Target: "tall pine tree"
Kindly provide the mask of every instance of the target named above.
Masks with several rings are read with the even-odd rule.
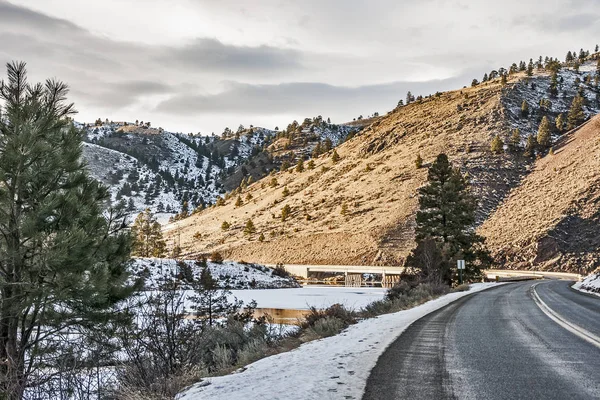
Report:
[[[578,94],[573,100],[572,104],[568,113],[567,120],[567,129],[570,130],[575,128],[585,122],[585,115],[583,109],[584,99]]]
[[[132,254],[139,257],[164,257],[166,253],[166,244],[163,238],[160,225],[154,215],[148,207],[146,210],[137,216],[131,229],[133,240],[133,249]]]
[[[546,148],[551,146],[551,132],[550,123],[547,117],[544,116],[539,126],[537,136],[537,142],[541,147]]]
[[[419,209],[416,216],[416,238],[418,243],[428,239],[433,239],[443,250],[447,260],[465,259],[467,263],[466,278],[473,279],[480,275],[480,267],[489,263],[490,258],[484,246],[484,239],[475,233],[474,228],[477,203],[471,192],[467,179],[462,175],[458,169],[454,169],[445,154],[440,154],[428,170],[428,183],[419,190]]]
[[[67,85],[51,79],[42,84],[28,84],[25,63],[8,64],[8,80],[0,85],[0,97],[4,104],[0,123],[0,395],[5,400],[21,399],[26,386],[33,384],[30,374],[56,371],[52,363],[56,355],[48,346],[47,335],[52,331],[57,336],[75,329],[82,333],[102,329],[115,315],[114,306],[131,294],[132,288],[127,283],[126,264],[129,260],[130,240],[125,228],[124,215],[116,210],[104,211],[110,196],[108,190],[89,177],[82,159],[83,132],[76,129],[70,121],[70,116],[75,112],[72,104],[66,103]]]

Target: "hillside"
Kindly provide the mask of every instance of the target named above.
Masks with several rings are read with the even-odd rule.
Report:
[[[241,125],[236,132],[226,128],[221,136],[206,136],[168,132],[160,128],[151,128],[148,123],[111,122],[98,120],[93,124],[76,124],[86,132],[84,156],[92,175],[110,188],[113,202],[123,201],[132,215],[148,208],[161,215],[161,221],[182,211],[183,205],[187,201],[188,212],[203,206],[213,204],[219,196],[240,186],[241,182],[249,179],[258,180],[287,161],[294,162],[301,156],[308,157],[316,145],[328,141],[334,146],[342,142],[350,134],[360,129],[355,126],[338,125],[323,121],[322,117],[306,118],[301,125],[294,121],[285,131],[271,130],[258,127],[245,128]]]
[[[197,215],[166,227],[171,243],[180,243],[185,253],[198,253],[219,250],[228,258],[255,262],[323,264],[401,264],[413,246],[414,219],[417,203],[416,190],[426,179],[426,168],[416,169],[415,160],[419,153],[427,166],[441,151],[448,154],[452,162],[469,176],[480,203],[478,221],[483,223],[528,173],[532,160],[522,156],[522,151],[495,155],[490,152],[490,141],[496,135],[500,135],[506,143],[513,128],[520,127],[522,147],[528,135],[536,132],[542,116],[546,115],[553,121],[558,112],[566,112],[579,88],[589,100],[585,113],[591,115],[597,113],[596,90],[591,84],[575,82],[576,75],[583,82],[590,82],[587,76],[593,74],[590,62],[577,72],[564,67],[560,72],[560,96],[544,109],[539,108],[540,99],[549,98],[550,74],[540,70],[530,79],[523,73],[511,74],[505,86],[498,79],[460,90],[437,94],[392,111],[337,148],[341,160],[334,164],[331,152],[315,159],[315,168],[299,172],[292,168],[285,172],[276,173],[235,193],[223,206],[213,207]],[[524,118],[518,111],[524,99],[530,104],[530,114]],[[244,229],[248,220],[252,220],[256,233],[245,234]],[[289,217],[282,221],[281,214],[284,206],[290,206]],[[236,195],[244,199],[242,207],[235,207]],[[228,230],[222,230],[223,221],[231,225]],[[264,234],[264,241],[259,241],[260,234]],[[285,187],[290,194],[284,196]]]
[[[568,270],[588,272],[600,266],[600,115],[581,127],[562,138],[554,148],[554,155],[548,155],[538,160],[531,172],[518,187],[514,189],[503,203],[479,229],[480,233],[485,236],[495,258],[508,266],[521,269],[532,268],[546,270]]]

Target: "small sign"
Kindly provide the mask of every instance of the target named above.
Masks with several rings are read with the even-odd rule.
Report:
[[[457,269],[462,270],[466,269],[465,268],[465,261],[463,260],[457,260]]]

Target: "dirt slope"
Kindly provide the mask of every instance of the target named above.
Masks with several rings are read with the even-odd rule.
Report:
[[[600,117],[595,117],[582,127],[564,137],[555,147],[555,154],[547,156],[537,161],[533,170],[488,220],[480,228],[480,233],[486,237],[489,246],[498,260],[516,268],[535,268],[576,271],[581,267],[583,273],[600,266]]]
[[[331,152],[314,160],[316,168],[298,172],[293,169],[269,176],[232,195],[223,206],[217,206],[165,228],[171,246],[179,243],[186,254],[196,254],[218,250],[227,258],[252,262],[320,264],[364,264],[401,265],[414,245],[414,217],[417,205],[416,190],[425,182],[428,164],[441,152],[446,153],[454,164],[469,176],[480,203],[477,220],[482,224],[527,174],[532,161],[521,156],[521,152],[496,155],[490,153],[490,141],[497,133],[506,140],[514,126],[520,126],[523,144],[527,135],[535,132],[543,113],[537,105],[545,95],[543,85],[549,86],[549,74],[541,72],[529,80],[522,75],[512,75],[507,86],[501,86],[499,79],[471,88],[438,94],[392,111],[337,148],[341,160],[333,164]],[[565,83],[563,96],[553,104],[549,117],[565,111],[576,90]],[[530,115],[525,119],[516,111],[525,97],[530,104]],[[256,233],[244,234],[244,225],[251,219],[256,228]],[[280,219],[281,211],[286,204],[293,210],[285,222]],[[507,240],[490,236],[495,250]],[[418,153],[424,159],[424,168],[418,169],[414,165]],[[565,70],[565,82],[569,82],[573,71]],[[239,195],[245,203],[239,207],[234,206]],[[220,228],[224,221],[232,225],[227,231]],[[264,241],[259,241],[259,234],[264,234]],[[278,184],[271,187],[273,177]],[[490,228],[482,228],[482,232],[488,233]],[[289,192],[288,196],[283,195],[285,187]],[[587,109],[589,115],[597,109]]]
[[[236,194],[223,206],[215,207],[166,228],[171,244],[179,242],[186,253],[208,252],[216,248],[229,258],[257,262],[357,264],[399,264],[412,248],[414,213],[417,205],[416,190],[426,179],[426,168],[417,169],[414,162],[419,152],[427,165],[441,152],[446,152],[454,162],[469,174],[482,199],[481,220],[487,215],[518,180],[525,162],[508,157],[498,158],[489,155],[489,143],[494,134],[506,131],[501,100],[502,87],[498,83],[446,93],[395,110],[337,149],[341,159],[337,164],[332,162],[330,153],[317,158],[313,170],[281,172],[255,183],[241,193],[245,205],[235,208]],[[242,229],[249,218],[256,227],[256,234],[245,235]],[[280,219],[281,209],[288,204],[293,211],[285,222]],[[228,231],[220,230],[224,220],[232,225]],[[270,187],[270,180],[277,179],[277,187]],[[348,210],[346,215],[340,214],[344,203]],[[264,243],[257,240],[261,232],[265,235]],[[290,195],[283,197],[284,186],[288,188]],[[245,201],[249,192],[253,200]]]

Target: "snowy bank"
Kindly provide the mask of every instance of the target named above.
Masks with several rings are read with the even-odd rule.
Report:
[[[256,264],[244,264],[236,262],[226,261],[222,263],[206,262],[212,275],[223,289],[266,289],[297,288],[301,286],[292,278],[277,276],[271,268]],[[161,282],[168,281],[178,281],[181,285],[181,289],[190,289],[188,278],[198,279],[202,269],[195,260],[185,260],[181,261],[173,259],[149,258],[135,258],[130,267],[130,271],[134,277],[143,277],[145,282],[145,290],[156,290]]]
[[[178,400],[222,399],[235,400],[267,399],[306,400],[339,399],[361,399],[370,372],[383,352],[408,326],[418,319],[466,295],[499,285],[495,283],[471,284],[471,291],[452,293],[441,297],[414,308],[361,321],[335,336],[307,343],[292,351],[265,358],[247,366],[243,371],[226,376],[207,379],[189,388],[178,396]]]
[[[572,287],[577,290],[588,293],[594,294],[600,296],[600,271],[597,270],[597,272],[591,274],[581,281],[575,283]]]

